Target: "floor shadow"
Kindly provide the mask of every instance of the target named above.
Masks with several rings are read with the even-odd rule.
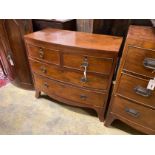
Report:
[[[145,135],[145,134],[139,131],[138,131],[135,129],[126,124],[119,120],[115,120],[112,124],[113,127],[117,128],[126,132],[133,135]]]
[[[98,117],[96,111],[92,109],[83,107],[79,107],[71,105],[68,105],[59,101],[55,100],[51,98],[45,94],[43,94],[39,97],[42,98],[47,99],[64,107],[65,108],[66,108],[71,111],[73,111],[80,114],[87,115],[94,117]],[[130,134],[135,135],[145,135],[145,134],[136,130],[122,122],[118,120],[116,120],[112,123],[112,127],[117,128]]]
[[[69,105],[62,102],[56,100],[50,97],[45,94],[44,94],[40,96],[40,98],[44,98],[49,100],[62,106],[68,109],[69,110],[76,112],[81,114],[88,115],[95,117],[98,117],[96,111],[92,109],[85,107],[80,107],[72,105]]]

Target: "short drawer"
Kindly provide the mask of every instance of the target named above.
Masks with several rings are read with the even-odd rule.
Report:
[[[140,79],[136,77],[124,74],[122,74],[119,85],[118,86],[117,91],[116,93],[123,96],[133,100],[137,102],[141,103],[147,106],[149,106],[153,108],[155,108],[155,91],[150,91],[146,89],[148,84],[148,81],[143,79]]]
[[[104,94],[95,92],[82,89],[69,85],[54,81],[44,77],[40,76],[34,74],[35,84],[36,89],[37,89],[46,93],[50,96],[50,95],[57,96],[62,98],[67,99],[71,101],[77,102],[82,104],[86,104],[95,106],[102,107],[104,106],[105,98],[106,95]]]
[[[68,83],[82,87],[90,88],[95,89],[106,90],[108,87],[109,83],[109,79],[108,77],[100,76],[92,74],[87,74],[87,81],[85,82],[82,81],[83,76],[83,72],[70,70],[64,70],[59,67],[52,65],[50,65],[33,60],[30,60],[31,67],[33,72],[34,72],[41,75],[52,78],[56,80]]]
[[[29,44],[27,46],[29,55],[30,57],[38,59],[49,63],[59,65],[60,63],[60,57],[59,50],[54,49],[50,49],[37,46]]]
[[[127,100],[116,96],[115,98],[114,96],[112,103],[111,112],[117,115],[118,116],[120,116],[129,120],[130,121],[134,122],[145,127],[148,127],[152,129],[153,130],[155,130],[155,110],[153,110],[149,108],[144,107],[133,102],[131,102]]]
[[[144,49],[142,48],[135,47],[129,46],[128,49],[126,58],[125,63],[123,69],[133,72],[138,74],[143,75],[150,77],[154,77],[155,74],[153,72],[155,69],[155,50]]]
[[[64,53],[63,56],[63,61],[64,67],[72,68],[76,69],[83,70],[83,65],[87,64],[88,68],[87,66],[88,72],[92,72],[104,74],[109,75],[111,72],[113,63],[113,59],[111,58],[105,58],[89,56],[76,54],[70,53]]]

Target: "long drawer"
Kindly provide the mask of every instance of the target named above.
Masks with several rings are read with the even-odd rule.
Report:
[[[155,110],[153,110],[149,108],[144,107],[133,102],[131,102],[127,100],[121,98],[117,96],[115,97],[114,97],[112,102],[114,103],[112,107],[111,108],[111,112],[118,116],[122,117],[128,120],[140,125],[151,129],[154,130],[154,134],[155,132]]]
[[[94,105],[92,106],[103,107],[104,105],[106,95],[102,93],[99,93],[92,91],[82,89],[69,85],[67,85],[63,83],[52,80],[49,79],[39,75],[34,74],[35,83],[36,89],[44,92],[50,95],[50,94],[56,96],[66,99],[83,104]]]
[[[43,61],[46,62],[53,64],[60,65],[60,55],[59,50],[55,49],[50,49],[42,47],[37,46],[35,45],[27,44],[27,45],[29,56],[35,59],[38,59]]]
[[[75,53],[76,54],[70,53],[63,53],[63,63],[64,67],[72,68],[76,69],[83,70],[83,65],[85,64],[89,65],[87,67],[88,72],[93,72],[103,74],[109,75],[111,72],[113,63],[113,59],[111,58],[96,57],[92,56],[82,55]]]
[[[33,72],[38,73],[36,74],[44,75],[44,76],[52,78],[56,80],[61,81],[68,83],[69,83],[83,87],[95,89],[106,90],[108,86],[109,81],[108,77],[93,75],[95,74],[87,74],[87,81],[85,82],[82,81],[83,76],[83,72],[67,70],[63,69],[63,70],[60,68],[56,66],[52,65],[50,65],[33,60],[30,60],[31,67]]]
[[[130,75],[122,74],[118,88],[116,93],[126,97],[140,103],[153,108],[155,107],[155,91],[150,91],[146,89],[147,87],[148,81],[143,79],[138,78]]]
[[[127,58],[124,65],[123,69],[133,72],[137,74],[144,75],[150,77],[154,77],[155,75],[153,72],[155,69],[155,50],[152,50],[135,47],[129,46],[127,51],[127,55],[126,58]]]

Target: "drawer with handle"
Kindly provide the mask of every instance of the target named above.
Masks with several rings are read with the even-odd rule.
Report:
[[[130,71],[131,71],[138,74],[147,76],[148,77],[152,77],[152,79],[155,75],[155,50],[148,49],[144,49],[139,47],[135,47],[129,46],[128,49],[126,58],[125,63],[123,69]]]
[[[155,132],[155,110],[153,110],[137,104],[133,102],[127,100],[117,96],[116,95],[113,99],[112,103],[111,113],[113,113],[119,117],[122,117],[130,121],[133,121],[135,123],[143,126],[149,128]]]
[[[60,57],[59,50],[53,49],[49,49],[41,47],[34,45],[28,44],[27,46],[29,55],[30,57],[38,59],[49,63],[59,65],[60,63]]]
[[[111,72],[113,63],[113,59],[111,58],[95,57],[91,56],[87,56],[76,54],[64,53],[63,56],[63,61],[64,67],[77,69],[80,70],[84,70],[85,67],[87,67],[87,71],[90,72],[98,73],[103,74],[109,75]]]
[[[81,71],[65,70],[65,69],[63,70],[56,66],[52,65],[45,64],[35,60],[30,60],[31,67],[32,71],[40,75],[42,75],[56,80],[68,83],[75,85],[81,86],[82,87],[96,89],[103,90],[107,90],[108,85],[109,81],[108,77],[103,76],[99,76],[92,74],[88,74]]]
[[[152,107],[150,108],[155,108],[155,90],[153,90],[147,89],[147,88],[149,81],[150,80],[141,79],[131,75],[123,74],[122,73],[118,87],[116,91],[116,93],[120,95],[128,98],[145,105],[148,106]]]
[[[54,81],[44,77],[34,74],[35,84],[37,89],[46,93],[50,96],[51,95],[57,96],[59,97],[83,104],[89,104],[94,106],[103,107],[104,105],[106,95],[102,93],[99,93],[92,91],[82,89],[69,85],[64,84],[59,82]]]

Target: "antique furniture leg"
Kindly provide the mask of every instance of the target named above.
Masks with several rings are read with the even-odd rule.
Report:
[[[38,90],[36,90],[35,95],[36,98],[39,98],[41,94],[42,93]]]
[[[107,119],[106,117],[105,124],[103,124],[107,127],[109,127],[115,119],[113,115],[112,114],[108,114]]]
[[[97,108],[95,109],[96,111],[99,119],[102,123],[104,120],[104,108]]]

